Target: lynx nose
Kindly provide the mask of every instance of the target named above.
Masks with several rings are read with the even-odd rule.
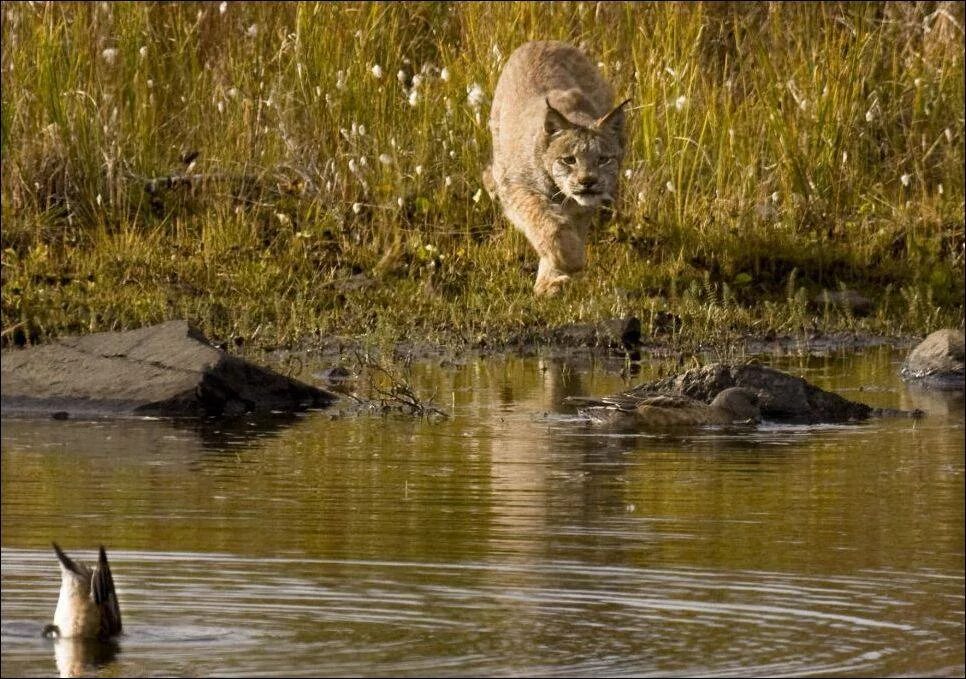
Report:
[[[577,180],[579,185],[583,188],[590,188],[594,186],[597,182],[598,177],[594,174],[586,174],[578,177]]]

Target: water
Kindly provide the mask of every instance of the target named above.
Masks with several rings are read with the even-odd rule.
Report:
[[[629,387],[612,364],[530,358],[418,366],[415,384],[454,416],[439,424],[400,418],[333,417],[328,413],[230,427],[158,420],[103,422],[3,419],[2,439],[2,674],[35,676],[80,672],[103,675],[709,675],[963,675],[964,661],[964,399],[908,389],[894,376],[901,354],[878,348],[847,356],[765,359],[822,386],[873,405],[926,409],[925,420],[885,420],[846,426],[760,426],[756,431],[698,430],[675,435],[611,435],[583,426],[561,400],[568,395],[602,394]],[[89,647],[39,638],[55,607],[60,578],[51,539],[73,556],[92,560],[98,543],[106,544],[120,597],[126,632],[113,647]]]

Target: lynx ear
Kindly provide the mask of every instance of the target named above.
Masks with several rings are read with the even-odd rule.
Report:
[[[631,102],[631,99],[625,99],[612,110],[594,122],[592,127],[596,129],[600,129],[607,125],[617,122],[621,118],[615,118],[622,110],[624,106]]]
[[[547,135],[551,136],[564,130],[577,127],[549,103],[549,98],[545,98],[547,109],[544,125],[544,129]]]

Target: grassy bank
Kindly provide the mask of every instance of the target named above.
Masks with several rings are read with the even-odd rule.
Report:
[[[628,314],[640,315],[647,329],[662,311],[682,317],[678,338],[714,340],[739,332],[795,332],[812,327],[915,334],[964,320],[964,14],[962,4],[484,4],[230,4],[4,4],[2,22],[2,319],[4,344],[188,317],[211,336],[268,347],[331,332],[390,341],[414,337],[495,341],[533,329]],[[557,38],[585,45],[622,96],[632,97],[625,176],[615,215],[591,236],[588,271],[564,295],[535,301],[530,293],[537,259],[482,192],[479,176],[489,151],[488,98],[509,52],[530,38]],[[855,288],[875,303],[866,318],[811,303],[820,289]],[[149,181],[185,174],[191,181]]]

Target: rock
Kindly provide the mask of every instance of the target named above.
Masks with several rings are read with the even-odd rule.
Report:
[[[54,343],[25,349],[13,349],[2,352],[2,385],[0,399],[4,413],[41,413],[72,417],[76,415],[235,415],[248,412],[295,411],[328,405],[337,398],[334,394],[296,381],[240,358],[231,356],[211,345],[200,332],[179,320],[125,332],[106,332],[77,337],[68,337]]]
[[[925,387],[943,390],[964,390],[966,386],[966,371],[964,371],[964,334],[962,330],[946,328],[933,332],[911,351],[900,368],[899,374],[903,379],[918,381]]]
[[[641,324],[639,319],[635,317],[629,317],[625,319],[613,319],[602,321],[596,324],[571,324],[555,328],[551,333],[551,338],[554,343],[570,346],[602,347],[630,349],[640,345],[641,331]]]
[[[837,423],[867,419],[872,416],[893,415],[917,416],[922,413],[885,410],[854,402],[810,384],[801,378],[753,363],[738,365],[715,363],[692,369],[680,374],[635,388],[631,393],[678,393],[709,403],[723,389],[738,386],[752,389],[759,393],[759,408],[764,419],[771,421],[797,423]]]
[[[813,299],[813,304],[819,307],[823,307],[826,305],[837,307],[850,312],[857,316],[864,316],[869,314],[872,309],[872,302],[867,298],[856,291],[849,289],[834,291],[824,290]]]
[[[355,382],[355,378],[349,370],[342,366],[334,366],[313,374],[313,377],[322,381],[327,387],[335,392],[344,393],[348,394],[352,392]]]

